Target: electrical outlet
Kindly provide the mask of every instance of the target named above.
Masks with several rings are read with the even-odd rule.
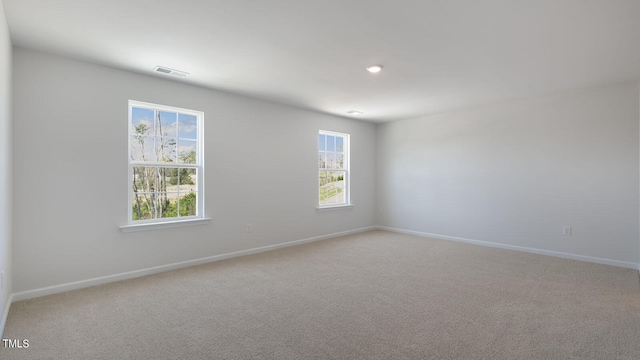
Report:
[[[563,235],[566,236],[571,236],[572,234],[572,227],[568,226],[563,226]]]
[[[5,275],[3,270],[1,273],[0,271],[0,290],[4,290],[5,284]]]
[[[246,233],[251,233],[252,231],[252,224],[250,223],[249,222],[246,226]]]

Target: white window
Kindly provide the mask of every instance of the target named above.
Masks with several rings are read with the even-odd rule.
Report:
[[[350,204],[349,185],[349,135],[347,134],[326,131],[320,130],[318,137],[319,179],[319,207],[343,206]]]
[[[202,138],[204,114],[202,112],[129,100],[129,137],[128,142],[129,162],[129,187],[128,214],[129,224],[155,223],[203,218],[204,171],[203,164],[203,143]]]

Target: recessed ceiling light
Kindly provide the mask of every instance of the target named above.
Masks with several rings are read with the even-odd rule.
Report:
[[[363,113],[363,112],[352,110],[351,110],[347,112],[348,114],[353,115],[362,115]]]
[[[186,78],[189,74],[186,72],[168,68],[166,67],[160,66],[156,66],[153,70],[164,74],[182,78]]]
[[[372,65],[366,68],[370,73],[378,73],[382,70],[383,66],[381,65]]]

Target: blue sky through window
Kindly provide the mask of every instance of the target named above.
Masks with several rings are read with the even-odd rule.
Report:
[[[132,126],[131,130],[132,138],[132,155],[134,161],[161,161],[178,162],[183,163],[181,157],[187,156],[190,152],[197,152],[198,126],[198,121],[197,116],[179,113],[162,111],[156,112],[151,109],[132,107]],[[139,132],[135,129],[141,125],[147,126],[141,134],[148,135],[141,138],[135,137]],[[161,159],[156,159],[155,155],[160,152],[163,154]],[[159,120],[155,117],[159,115]],[[157,151],[153,150],[158,147]]]
[[[148,130],[143,133],[149,135],[153,134],[153,123],[154,111],[148,109],[132,107],[132,126],[131,133],[136,135],[136,127],[142,124],[147,125]]]
[[[182,114],[178,114],[178,137],[184,139],[193,139],[193,140],[197,139],[197,117],[192,115]]]
[[[197,140],[198,131],[197,124],[197,117],[193,115],[160,111],[160,125],[162,128],[162,135],[165,136],[177,137],[183,139]],[[158,129],[156,134],[154,131],[154,117],[154,111],[149,109],[134,107],[132,109],[132,127],[131,132],[135,134],[136,132],[135,128],[141,124],[146,124],[149,130],[145,134],[149,135],[160,134]]]

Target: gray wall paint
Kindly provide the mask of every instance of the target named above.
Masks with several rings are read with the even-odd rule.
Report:
[[[12,187],[11,183],[12,177],[12,167],[11,106],[12,50],[2,2],[0,0],[0,271],[4,271],[6,282],[4,290],[0,291],[0,337],[4,328],[4,315],[9,306],[9,300],[12,290],[11,280],[12,276],[11,259],[12,247],[12,218],[11,211]]]
[[[14,259],[15,293],[264,246],[367,227],[374,226],[375,124],[339,118],[118,70],[23,49],[14,48]],[[129,99],[200,110],[205,112],[205,134],[206,214],[214,220],[208,225],[129,233],[122,233],[117,226],[127,223],[127,103]],[[319,129],[351,133],[353,209],[317,212],[317,133]],[[253,233],[245,233],[245,223],[253,223]]]
[[[378,225],[427,233],[634,263],[639,262],[638,163],[639,105],[638,84],[634,82],[602,88],[519,101],[383,124],[378,129],[377,192],[378,196]],[[573,236],[562,236],[563,225],[573,226]]]

